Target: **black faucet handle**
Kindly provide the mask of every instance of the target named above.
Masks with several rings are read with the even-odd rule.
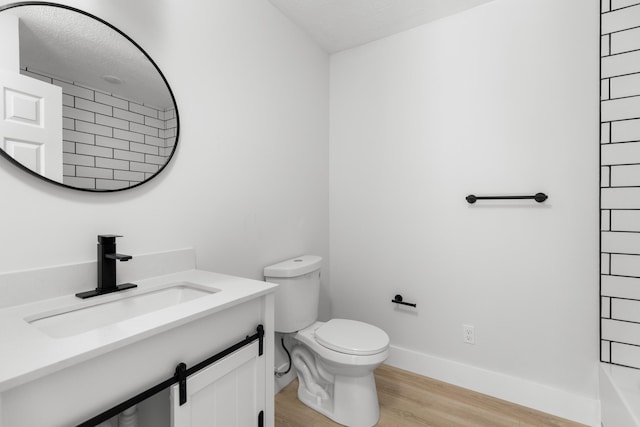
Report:
[[[107,235],[98,235],[98,243],[103,244],[115,244],[115,241],[117,237],[124,237],[121,235],[114,235],[111,234]]]

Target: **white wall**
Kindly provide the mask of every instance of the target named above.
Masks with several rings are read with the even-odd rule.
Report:
[[[163,174],[137,189],[111,194],[93,194],[60,188],[37,180],[4,160],[0,170],[2,206],[2,244],[0,248],[0,272],[70,263],[95,259],[97,233],[122,233],[118,248],[123,253],[134,255],[195,246],[199,268],[252,278],[261,279],[263,266],[304,253],[318,254],[328,259],[328,56],[268,3],[227,0],[182,2],[147,0],[135,1],[67,0],[63,2],[97,15],[115,25],[141,45],[160,67],[170,84],[178,102],[181,124],[177,153]]]
[[[355,318],[378,325],[389,333],[393,347],[391,363],[588,423],[595,419],[598,348],[598,5],[597,0],[498,0],[468,11],[331,57],[330,215],[331,243],[331,296],[334,317]],[[541,206],[532,201],[466,204],[467,194],[532,194],[545,191],[550,199]],[[418,305],[416,309],[398,309],[390,301],[397,292]],[[462,324],[475,325],[476,345],[462,343]],[[552,403],[559,395],[571,400]],[[496,391],[495,383],[506,386]],[[478,378],[464,378],[465,372]]]

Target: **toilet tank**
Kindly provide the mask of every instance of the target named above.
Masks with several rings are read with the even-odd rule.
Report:
[[[321,257],[312,255],[304,255],[285,261],[264,268],[265,281],[275,283],[279,285],[275,293],[275,331],[283,333],[295,332],[305,328],[317,320],[319,300]]]

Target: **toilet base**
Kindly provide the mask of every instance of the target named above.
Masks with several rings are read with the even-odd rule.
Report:
[[[330,399],[323,399],[308,392],[301,380],[298,389],[298,399],[307,406],[340,424],[351,427],[370,427],[375,425],[379,418],[379,406],[374,376],[370,373],[364,376],[354,377],[336,375],[334,382],[329,391]]]

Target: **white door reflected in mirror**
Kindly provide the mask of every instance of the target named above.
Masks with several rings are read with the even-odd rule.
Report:
[[[62,167],[63,163],[62,132],[62,88],[16,73],[0,70],[0,92],[2,96],[2,101],[0,105],[0,135],[2,139],[2,148],[7,154],[20,163],[38,174],[61,183],[63,178]]]

